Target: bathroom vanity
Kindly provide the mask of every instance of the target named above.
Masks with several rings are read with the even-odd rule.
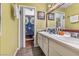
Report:
[[[38,32],[38,44],[42,50],[44,52],[46,56],[78,56],[79,54],[79,39],[78,38],[74,38],[65,36],[61,36],[56,34],[51,34],[47,32]]]

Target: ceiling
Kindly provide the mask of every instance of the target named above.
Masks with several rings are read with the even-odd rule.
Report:
[[[70,6],[71,5],[73,4],[71,3],[65,3],[59,8],[66,8]],[[55,5],[57,3],[49,3],[48,6],[49,8]],[[60,2],[60,4],[61,4],[61,3]]]
[[[71,3],[65,3],[59,8],[66,8],[70,6],[71,5],[73,4]]]

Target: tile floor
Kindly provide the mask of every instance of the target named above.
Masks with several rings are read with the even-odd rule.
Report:
[[[34,47],[33,41],[34,42],[33,40],[28,40],[30,41],[26,41],[25,45],[26,43],[26,48],[22,48],[17,51],[16,56],[45,56],[45,55],[41,49],[40,47]],[[33,38],[28,38],[31,39]]]
[[[29,47],[27,48],[22,48],[19,50],[18,51],[16,54],[16,56],[45,56],[45,55],[41,49],[39,48],[41,47]]]

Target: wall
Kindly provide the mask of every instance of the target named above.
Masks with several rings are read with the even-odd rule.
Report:
[[[46,4],[42,3],[20,3],[17,5],[22,5],[26,6],[35,7],[36,9],[36,16],[37,18],[37,11],[42,11],[46,12]],[[46,28],[46,20],[44,19],[45,20],[40,20],[36,18],[36,23],[37,30],[38,32],[41,28],[42,29]],[[46,18],[46,17],[45,16],[45,18]]]
[[[1,20],[1,2],[0,4],[0,22]],[[1,36],[0,38],[0,44],[1,42]],[[1,50],[1,43],[0,45],[0,50]],[[0,51],[0,55],[1,55],[1,51]],[[1,25],[1,24],[0,23],[0,25]],[[0,27],[0,29],[1,29],[1,28]],[[0,32],[0,34],[1,34],[1,33]]]
[[[1,53],[0,54],[3,55],[14,55],[14,53],[16,50],[18,46],[18,21],[15,17],[14,20],[11,16],[12,13],[13,15],[13,12],[11,12],[11,4],[6,4],[8,3],[4,4],[6,3],[2,4],[2,33],[0,39],[0,49],[1,47],[0,51]]]
[[[77,15],[79,15],[79,4],[75,3],[77,4],[72,4],[72,5],[65,9],[65,16],[66,14],[65,23],[65,28],[72,29],[78,29],[79,31],[79,22],[75,23],[70,23],[70,20],[68,16]]]

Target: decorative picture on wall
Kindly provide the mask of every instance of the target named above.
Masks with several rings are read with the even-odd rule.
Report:
[[[79,21],[79,16],[77,15],[72,15],[74,16],[70,16],[70,21],[71,23],[75,23]]]
[[[45,12],[41,11],[38,11],[37,14],[37,18],[41,20],[44,20],[45,18]]]
[[[54,20],[54,13],[49,13],[48,16],[48,20]]]

